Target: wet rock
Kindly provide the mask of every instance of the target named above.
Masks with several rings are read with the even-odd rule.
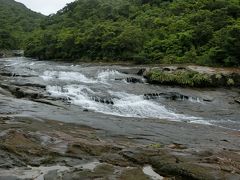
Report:
[[[55,102],[49,101],[51,100],[43,99],[33,99],[34,102],[36,102],[45,104],[58,107],[63,107],[61,105]]]
[[[177,67],[176,71],[177,70],[186,70],[188,68],[184,67]]]
[[[236,98],[235,101],[236,103],[240,104],[240,98]]]
[[[129,168],[127,169],[126,169],[123,171],[118,179],[123,180],[136,180],[134,179],[141,180],[149,180],[150,178],[143,173],[142,169],[138,168]]]
[[[16,86],[20,86],[21,88],[21,86],[30,87],[42,88],[42,89],[46,90],[46,85],[41,84],[27,83],[15,83]]]
[[[171,71],[171,69],[167,67],[166,67],[161,70],[163,71]]]
[[[132,163],[128,161],[119,154],[115,153],[106,153],[101,156],[101,161],[117,166],[125,167],[129,166],[133,166],[133,163]]]
[[[226,177],[239,177],[237,168],[239,163],[239,158],[233,160],[231,156],[225,154],[223,155],[216,152],[212,151],[205,150],[200,152],[195,153],[188,150],[176,150],[169,153],[163,150],[162,152],[150,157],[149,160],[152,165],[158,173],[162,175],[173,176],[178,179],[229,179]],[[219,169],[219,164],[221,168],[221,164],[226,165],[227,169],[231,169],[231,171],[225,172]],[[213,159],[207,161],[202,159]]]
[[[117,78],[114,80],[119,81],[125,80],[129,83],[141,83],[145,82],[141,79],[133,77],[127,77],[126,79],[122,78]]]
[[[11,98],[12,94],[10,92],[0,87],[0,94],[7,96],[10,96]]]
[[[155,167],[159,173],[160,172],[164,175],[170,174],[171,175],[182,179],[202,179],[207,180],[214,179],[216,178],[215,174],[214,174],[210,172],[212,171],[207,168],[202,167],[198,165],[185,163],[173,164],[174,163],[169,164],[165,163],[164,165],[159,165],[161,166],[155,165]]]
[[[5,54],[1,52],[0,53],[0,58],[4,58],[5,56]]]
[[[22,161],[22,159],[17,156],[18,155],[11,153],[13,152],[10,152],[6,149],[4,145],[0,145],[0,168],[4,169],[8,169],[10,168],[26,166],[26,163]]]
[[[175,151],[170,152],[166,149],[148,150],[150,151],[142,150],[143,151],[134,150],[122,151],[121,154],[125,158],[137,164],[151,164],[157,173],[169,177],[174,177],[177,179],[222,179],[233,175],[229,172],[224,173],[221,171],[219,171],[218,165],[202,163],[197,161],[201,161],[199,157],[195,155],[191,154],[187,151],[184,153],[185,146],[183,149],[182,146],[183,145],[175,144],[169,147]],[[204,157],[209,155],[203,155]],[[235,172],[237,170],[233,168]],[[233,176],[237,177],[236,175]],[[229,167],[231,166],[226,166]]]
[[[45,175],[44,176],[44,180],[59,180],[58,174],[58,170],[54,170],[49,172]]]
[[[164,176],[175,176],[176,179],[211,179],[215,176],[210,176],[210,174],[206,173],[206,172],[205,168],[203,168],[194,164],[189,163],[179,163],[175,157],[167,155],[168,154],[162,154],[159,156],[154,156],[149,158],[150,164],[152,164],[152,165],[158,173]]]
[[[145,78],[147,78],[149,73],[151,70],[151,68],[146,68],[145,71],[144,71],[142,76]]]
[[[204,98],[203,101],[207,102],[211,102],[215,99],[205,98]]]
[[[0,75],[1,76],[13,77],[18,76],[14,73],[10,72],[1,72]]]
[[[34,159],[31,159],[31,156],[38,156],[43,155],[47,153],[46,149],[42,147],[41,146],[38,141],[28,134],[25,133],[21,131],[13,130],[9,130],[3,137],[2,135],[0,142],[2,150],[3,149],[20,157],[24,157],[25,161],[29,161],[30,162]]]
[[[17,88],[15,92],[13,91],[12,93],[18,98],[25,98],[25,97],[33,99],[41,98],[43,95],[39,93],[34,90],[26,89],[28,90],[24,89]]]
[[[217,154],[215,149],[210,151],[199,152],[199,149],[193,153],[189,149],[185,149],[185,145],[179,143],[175,143],[165,146],[156,146],[152,147],[134,144],[129,141],[121,141],[121,147],[118,146],[119,141],[111,141],[111,143],[97,137],[93,137],[92,131],[88,128],[79,126],[74,124],[65,124],[51,121],[41,122],[34,121],[20,126],[23,130],[13,130],[1,131],[0,146],[0,168],[9,169],[18,166],[25,167],[30,164],[38,167],[45,166],[51,166],[57,164],[65,165],[63,166],[70,170],[64,170],[58,173],[55,171],[49,171],[44,178],[49,179],[53,179],[61,176],[65,179],[91,179],[98,178],[121,179],[143,178],[148,177],[142,173],[142,169],[139,167],[147,164],[151,165],[158,174],[169,177],[175,177],[175,179],[211,179],[238,178],[239,168],[239,154],[233,152],[224,154]],[[100,162],[98,166],[91,169],[86,169],[74,166],[81,164],[85,158],[89,159],[93,159],[97,158]],[[68,151],[64,154],[54,153],[54,144],[60,142],[62,139],[70,144],[67,147]],[[29,132],[38,130],[42,129],[47,135],[43,133]],[[122,150],[122,147],[127,148]]]
[[[110,105],[114,105],[114,103],[112,99],[100,97],[91,97],[91,98],[93,101],[101,103]]]
[[[142,76],[143,76],[143,75],[146,70],[145,68],[141,69],[137,72],[137,75]]]
[[[123,68],[117,69],[117,70],[124,74],[138,74],[141,69],[145,69],[144,68],[134,67],[129,67],[131,68],[127,68],[121,69]]]
[[[122,78],[115,78],[116,81],[121,81],[125,79]]]
[[[70,145],[69,146],[67,152],[68,154],[77,155],[83,154],[87,154],[95,156],[99,156],[104,153],[109,152],[116,152],[121,150],[121,148],[107,144],[96,142],[88,142],[82,141],[80,142],[74,143]]]
[[[38,76],[28,75],[22,75],[11,72],[0,72],[0,76],[13,77],[36,77]]]
[[[112,178],[114,174],[114,170],[113,166],[106,164],[103,164],[99,165],[92,170],[88,169],[76,169],[72,171],[68,172],[65,172],[63,175],[63,179],[66,180],[71,180],[88,179],[112,179],[111,176]]]
[[[150,151],[145,151],[141,149],[131,149],[127,150],[123,150],[120,154],[121,155],[126,159],[129,161],[134,163],[137,164],[143,165],[148,163],[148,156],[152,155],[151,154]]]
[[[144,98],[148,100],[151,99],[155,99],[159,97],[172,100],[187,100],[191,99],[189,98],[194,99],[194,97],[190,97],[176,92],[170,92],[166,93],[152,93],[144,94]]]
[[[140,79],[133,77],[129,77],[125,80],[129,83],[142,83],[144,82]]]
[[[12,85],[2,84],[0,84],[0,88],[1,87],[4,89],[8,90],[13,95],[17,98],[26,98],[24,97],[28,98],[35,99],[43,97],[43,96],[44,95],[39,92],[35,90],[37,89],[30,88],[20,87]]]
[[[189,99],[189,97],[178,93],[170,93],[169,95],[165,96],[166,99],[177,100],[182,100]]]

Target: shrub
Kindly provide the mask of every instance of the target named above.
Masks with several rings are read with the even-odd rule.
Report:
[[[212,80],[210,76],[210,75],[198,73],[199,72],[189,71],[183,71],[167,72],[163,72],[159,70],[153,70],[147,74],[147,78],[152,82],[153,82],[170,85],[191,86],[189,87],[204,87],[212,84]]]
[[[229,78],[227,81],[227,85],[229,86],[233,86],[235,83],[233,79]]]

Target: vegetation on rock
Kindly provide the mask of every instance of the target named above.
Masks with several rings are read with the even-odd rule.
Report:
[[[182,71],[170,72],[166,72],[158,70],[155,70],[148,72],[147,77],[150,82],[163,84],[170,85],[177,85],[195,87],[204,87],[212,84],[212,80],[210,76],[210,75],[198,73],[199,72],[189,71]]]
[[[151,70],[147,71],[145,76],[147,79],[149,83],[168,85],[177,85],[185,87],[206,87],[235,86],[240,86],[240,81],[239,83],[240,75],[238,74],[224,74],[226,75],[220,74],[215,74],[201,73],[196,71],[185,69],[186,70],[165,71],[162,69],[149,69]]]

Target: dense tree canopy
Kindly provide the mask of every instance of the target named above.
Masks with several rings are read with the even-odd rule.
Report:
[[[23,4],[15,2],[14,0],[0,0],[0,50],[3,49],[17,49],[22,47],[23,45],[23,41],[27,35],[31,32],[36,28],[39,27],[39,24],[41,20],[44,16],[37,13],[33,12],[25,7]]]
[[[11,21],[2,19],[1,25],[6,24],[0,33],[0,39],[9,39],[9,41],[1,41],[3,47],[12,47],[19,40],[15,37],[21,37],[21,32],[31,32],[34,27],[35,29],[24,42],[24,46],[27,56],[34,57],[41,59],[67,59],[71,60],[80,59],[89,60],[134,61],[138,63],[192,63],[212,65],[240,66],[240,0],[77,0],[69,4],[57,13],[42,20],[38,27],[36,19],[39,19],[39,15],[26,11],[21,15],[17,19],[14,14]],[[0,11],[11,12],[8,6],[8,10],[4,9]],[[23,18],[24,13],[29,18]]]

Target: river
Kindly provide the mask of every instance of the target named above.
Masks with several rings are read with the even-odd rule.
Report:
[[[80,121],[89,123],[100,124],[101,121],[108,120],[108,125],[104,124],[99,126],[109,126],[113,126],[111,119],[124,126],[124,121],[135,121],[143,123],[153,122],[157,122],[162,119],[173,121],[179,121],[185,123],[193,123],[217,126],[238,130],[240,130],[240,118],[239,104],[233,103],[231,98],[237,96],[238,90],[234,89],[230,90],[226,89],[193,89],[155,85],[147,84],[142,76],[137,76],[136,73],[142,67],[132,67],[113,65],[101,65],[59,62],[45,61],[40,61],[24,58],[9,58],[0,60],[1,71],[12,73],[12,76],[4,80],[11,84],[23,86],[26,84],[30,84],[46,86],[45,91],[51,97],[65,99],[66,106],[70,111],[61,115],[56,113],[57,118],[65,121],[76,122]],[[36,113],[40,116],[47,116],[42,110],[37,112],[31,111],[31,107],[26,107],[23,113]],[[133,83],[126,81],[129,77],[138,79],[140,83]],[[169,98],[169,94],[184,95],[177,98]],[[129,122],[125,124],[127,130],[129,127]],[[165,97],[160,95],[165,93]],[[71,118],[67,117],[70,113]],[[55,116],[53,111],[52,116]]]

